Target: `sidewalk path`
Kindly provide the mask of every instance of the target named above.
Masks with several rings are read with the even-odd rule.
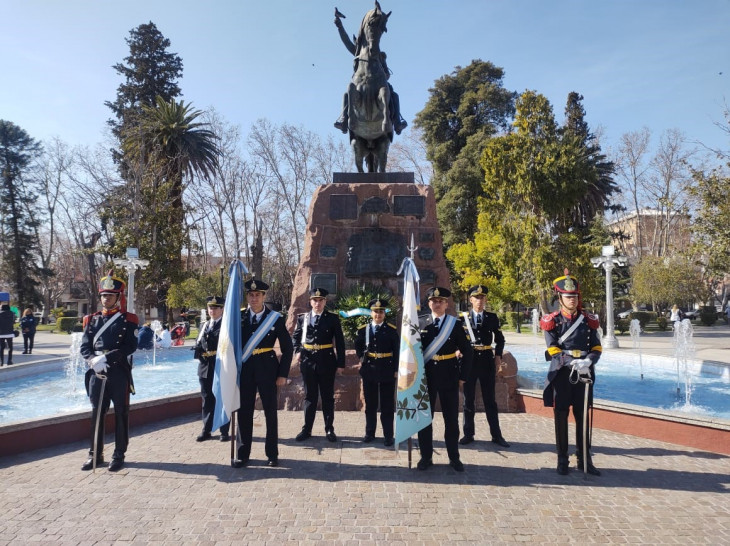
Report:
[[[263,452],[263,414],[257,413],[251,464],[238,470],[229,466],[229,445],[214,441],[195,443],[200,426],[196,415],[133,428],[126,468],[115,475],[102,468],[95,473],[79,471],[85,457],[85,441],[0,459],[0,544],[55,542],[74,544],[113,543],[283,543],[290,540],[303,544],[429,544],[450,543],[473,544],[554,543],[730,544],[730,457],[605,431],[594,431],[594,461],[605,475],[585,478],[575,470],[567,477],[556,475],[553,425],[551,419],[525,414],[502,415],[502,427],[513,448],[503,450],[488,441],[485,419],[478,420],[477,441],[460,452],[467,471],[458,474],[449,467],[443,443],[443,422],[438,414],[435,423],[435,466],[425,472],[408,468],[406,450],[397,454],[378,442],[366,446],[359,441],[364,431],[364,415],[356,412],[339,412],[334,419],[339,442],[326,442],[319,414],[312,439],[301,444],[293,440],[301,425],[301,412],[280,412],[280,468],[268,468]],[[114,447],[108,435],[106,449],[108,456]]]

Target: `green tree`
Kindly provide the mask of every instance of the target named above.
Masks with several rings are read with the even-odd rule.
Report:
[[[161,34],[154,23],[150,21],[130,31],[130,37],[126,39],[130,53],[124,60],[126,64],[118,63],[113,66],[116,72],[124,78],[124,82],[118,87],[116,101],[104,103],[114,112],[115,118],[108,121],[113,133],[121,144],[124,139],[123,135],[126,129],[137,124],[143,106],[153,106],[158,96],[167,102],[177,97],[182,93],[176,81],[183,76],[183,64],[181,58],[176,54],[168,51],[171,42]]]
[[[694,242],[696,254],[702,256],[708,275],[720,277],[730,272],[730,178],[725,170],[717,168],[706,173],[701,171],[693,171],[694,184],[690,187],[690,194],[698,200],[694,225]]]
[[[637,303],[651,304],[655,311],[664,310],[674,304],[681,305],[708,300],[708,292],[707,285],[702,282],[702,273],[700,268],[685,257],[679,256],[671,258],[652,256],[646,256],[631,268],[631,294]]]
[[[445,246],[473,238],[476,226],[474,221],[477,215],[477,198],[482,195],[482,184],[484,174],[479,164],[479,158],[488,140],[503,131],[509,130],[509,123],[513,116],[516,93],[503,89],[504,70],[487,61],[475,60],[464,68],[457,66],[453,72],[438,79],[430,90],[430,95],[425,108],[416,115],[415,126],[422,131],[426,147],[426,156],[433,163],[434,173],[432,183],[437,201],[437,212]]]
[[[41,296],[38,290],[38,279],[42,273],[38,260],[39,244],[35,231],[39,224],[35,207],[37,191],[32,165],[42,152],[40,144],[30,137],[26,131],[9,121],[0,120],[0,174],[2,178],[0,188],[0,201],[3,205],[3,214],[0,218],[0,250],[2,254],[2,275],[10,280],[14,299],[21,310],[31,305],[41,304]]]
[[[607,172],[600,164],[601,156],[596,150],[587,147],[587,129],[578,135],[576,129],[584,127],[580,122],[582,114],[573,110],[569,128],[559,128],[555,121],[551,105],[545,97],[532,91],[525,91],[516,102],[515,132],[488,140],[480,162],[485,174],[479,206],[478,231],[471,241],[453,246],[446,254],[464,279],[464,286],[480,275],[494,290],[495,296],[505,301],[539,301],[544,311],[548,307],[552,280],[561,274],[566,266],[582,281],[585,299],[598,289],[597,276],[589,261],[606,241],[605,229],[594,225],[595,216],[606,208],[614,186],[598,180]]]

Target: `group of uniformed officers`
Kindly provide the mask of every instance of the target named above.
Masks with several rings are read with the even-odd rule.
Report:
[[[264,297],[269,285],[253,278],[244,284],[249,307],[242,312],[241,343],[245,349],[240,378],[240,410],[233,467],[245,467],[251,454],[254,410],[257,392],[261,400],[266,422],[265,452],[269,466],[278,466],[277,389],[286,383],[292,361],[299,364],[304,385],[304,424],[295,441],[303,442],[311,437],[320,398],[326,439],[337,442],[334,426],[334,388],[337,369],[345,367],[345,342],[339,316],[325,309],[327,291],[316,287],[309,292],[311,311],[298,315],[293,336],[289,336],[282,315],[265,307]],[[418,318],[432,416],[438,399],[445,424],[444,438],[450,466],[459,473],[464,470],[458,447],[475,441],[475,386],[479,382],[492,442],[504,448],[510,447],[500,429],[495,393],[495,376],[500,367],[505,340],[496,314],[485,311],[487,287],[478,284],[468,289],[471,310],[458,317],[446,313],[451,292],[443,287],[433,287],[426,293],[430,312]],[[540,320],[548,347],[546,358],[551,362],[544,394],[545,405],[554,407],[558,474],[568,474],[568,413],[572,405],[575,419],[578,463],[593,475],[601,475],[590,459],[590,438],[583,438],[584,396],[590,396],[601,347],[597,334],[598,320],[582,310],[578,281],[567,272],[553,282],[561,308]],[[102,311],[85,317],[81,351],[89,366],[86,383],[92,407],[92,434],[89,456],[81,470],[90,470],[103,463],[104,417],[112,401],[115,406],[115,450],[108,470],[116,471],[123,467],[128,440],[129,393],[134,391],[129,358],[136,349],[137,316],[125,311],[124,282],[110,273],[99,283]],[[397,328],[385,320],[388,300],[378,297],[369,302],[371,322],[359,328],[355,342],[365,402],[365,444],[375,440],[378,408],[385,446],[393,446],[396,384],[401,339]],[[213,379],[224,299],[211,295],[206,303],[210,319],[202,324],[194,348],[201,390],[203,428],[196,441],[211,440],[215,402]],[[417,469],[426,470],[433,465],[433,430],[431,424],[417,433],[420,453]],[[463,437],[459,439],[459,388],[464,392]],[[220,441],[230,441],[229,424],[220,427]],[[280,356],[273,349],[278,341]]]

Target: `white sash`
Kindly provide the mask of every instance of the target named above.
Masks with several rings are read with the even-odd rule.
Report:
[[[109,328],[117,319],[121,317],[121,311],[118,311],[112,318],[102,325],[102,326],[95,336],[94,336],[92,348],[95,350],[96,343],[105,330]]]
[[[310,313],[306,313],[303,318],[301,338],[300,341],[300,347],[303,347],[306,342],[308,328],[311,318]]]
[[[469,314],[469,312],[463,312],[462,315],[468,331],[470,339],[472,344],[476,344],[476,339],[472,328],[470,319]]]
[[[451,333],[456,322],[456,318],[450,315],[444,315],[443,322],[440,328],[440,332],[429,345],[423,354],[424,362],[431,361],[448,338]]]
[[[559,339],[557,344],[562,345],[565,341],[575,330],[582,322],[584,318],[584,314],[582,312],[579,317],[567,331]]]
[[[254,350],[258,345],[277,319],[281,316],[278,312],[271,311],[261,323],[256,331],[246,344],[247,345],[243,348],[242,357],[242,363],[245,363],[252,354]]]

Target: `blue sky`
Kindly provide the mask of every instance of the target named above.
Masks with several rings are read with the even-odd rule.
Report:
[[[338,114],[342,95],[351,74],[351,57],[340,41],[333,20],[334,5],[348,17],[343,21],[349,34],[355,33],[362,17],[374,4],[365,0],[277,0],[273,1],[213,0],[206,2],[183,0],[84,0],[30,0],[7,2],[3,9],[3,31],[0,35],[0,118],[14,122],[39,141],[56,135],[71,144],[92,145],[102,141],[110,113],[103,101],[113,100],[121,80],[111,67],[129,54],[125,39],[132,28],[152,20],[184,61],[183,99],[201,110],[212,106],[229,122],[240,125],[245,135],[257,119],[300,125],[324,137],[344,138],[332,125]],[[494,0],[488,1],[382,0],[382,9],[393,12],[380,46],[387,52],[393,86],[400,95],[403,115],[410,122],[428,99],[428,90],[437,78],[478,58],[506,69],[505,87],[514,91],[537,90],[549,99],[560,122],[569,91],[583,93],[590,128],[604,127],[604,147],[615,145],[622,134],[648,126],[657,138],[665,129],[678,128],[690,139],[729,151],[730,138],[713,124],[722,121],[723,103],[730,100],[730,40],[727,36],[730,7],[729,0],[620,0],[597,2],[586,0]]]

